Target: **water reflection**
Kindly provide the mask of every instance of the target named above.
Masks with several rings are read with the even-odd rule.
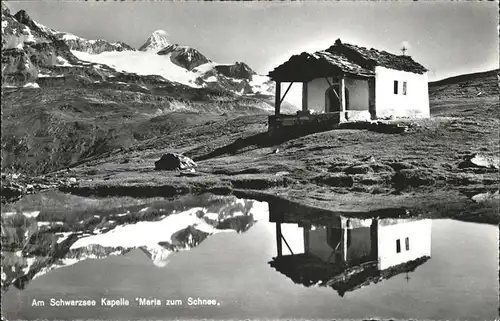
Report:
[[[290,203],[270,203],[226,197],[205,196],[181,200],[177,203],[167,200],[141,202],[134,207],[117,209],[100,206],[100,211],[68,212],[65,217],[74,216],[76,224],[70,224],[65,219],[63,227],[53,222],[63,221],[57,216],[50,225],[38,224],[49,220],[46,206],[37,217],[18,214],[1,218],[12,230],[11,251],[2,251],[3,271],[7,277],[4,284],[16,279],[30,281],[34,272],[39,276],[21,291],[12,286],[2,299],[5,316],[9,319],[53,319],[55,314],[60,319],[195,319],[201,316],[212,319],[422,319],[437,320],[446,319],[489,320],[497,316],[498,288],[491,280],[498,276],[498,229],[494,226],[442,219],[430,221],[411,218],[401,210],[365,213],[361,219],[330,211],[304,208]],[[149,297],[186,300],[193,296],[220,301],[220,306],[139,307],[135,304],[121,308],[60,308],[30,306],[34,298],[48,302],[52,298],[124,298],[133,302],[135,297]],[[72,232],[60,242],[49,238],[54,234]],[[26,248],[18,247],[17,241],[25,240]]]
[[[170,261],[172,253],[188,250],[197,246],[212,235],[222,232],[232,232],[242,233],[251,228],[259,218],[259,203],[249,200],[212,195],[189,196],[175,200],[161,199],[149,199],[137,204],[133,203],[127,206],[117,206],[120,200],[78,199],[79,202],[93,205],[81,208],[76,207],[72,212],[60,212],[60,207],[66,208],[58,203],[52,207],[46,205],[43,201],[67,197],[64,195],[49,193],[34,199],[29,197],[11,205],[11,211],[2,213],[2,272],[1,289],[5,291],[12,285],[23,290],[31,280],[58,268],[67,267],[87,259],[100,259],[115,255],[123,255],[138,248],[158,267],[165,267]],[[24,208],[37,206],[41,210],[27,212]]]
[[[341,297],[346,293],[400,274],[406,273],[407,282],[411,279],[408,274],[429,260],[431,256],[431,233],[432,223],[430,219],[407,218],[402,219],[390,218],[373,218],[363,219],[339,215],[327,217],[323,216],[309,219],[301,218],[289,211],[285,212],[278,207],[270,206],[270,222],[274,222],[276,226],[276,240],[277,256],[269,263],[273,268],[290,278],[296,283],[308,286],[329,286],[338,292]],[[283,232],[284,227],[289,230],[290,225],[295,225],[297,229],[294,236],[287,236]],[[299,238],[303,240],[300,245],[293,241]],[[283,255],[283,247],[291,254]]]

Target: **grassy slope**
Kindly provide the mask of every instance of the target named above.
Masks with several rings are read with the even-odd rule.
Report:
[[[494,156],[499,154],[498,87],[478,97],[475,92],[458,100],[451,94],[460,84],[447,84],[443,86],[430,86],[432,119],[409,122],[411,131],[401,134],[386,134],[363,130],[335,130],[274,142],[265,134],[267,122],[265,115],[234,118],[185,128],[169,135],[151,139],[134,146],[128,150],[95,160],[67,174],[85,179],[75,191],[81,193],[94,193],[104,195],[128,194],[143,195],[164,195],[211,190],[228,191],[238,189],[246,190],[242,195],[261,195],[264,199],[279,198],[349,214],[387,208],[408,208],[435,216],[451,216],[474,221],[497,222],[498,198],[480,204],[471,200],[471,196],[480,193],[493,192],[498,189],[499,180],[498,171],[493,169],[458,168],[466,156],[476,153]],[[198,175],[182,176],[176,172],[154,172],[154,162],[166,151],[182,152],[199,162]],[[477,78],[474,85],[479,87],[490,82],[492,78]],[[124,159],[130,162],[122,165]]]
[[[203,97],[193,97],[197,92],[164,93],[160,92],[153,93],[113,88],[97,88],[82,86],[65,85],[33,89],[3,90],[2,109],[2,170],[35,175],[67,167],[88,157],[123,148],[127,148],[135,143],[155,137],[169,134],[191,124],[198,124],[213,119],[224,118],[223,113],[228,112],[238,114],[254,113],[260,111],[257,107],[266,103],[257,99],[233,98],[229,97],[217,98]]]

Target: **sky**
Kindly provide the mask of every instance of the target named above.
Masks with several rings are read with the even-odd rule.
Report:
[[[450,1],[412,2],[403,0],[382,2],[354,1],[246,2],[129,1],[86,2],[82,1],[6,1],[13,14],[24,8],[32,18],[49,27],[90,39],[102,38],[111,41],[122,41],[136,48],[140,47],[154,30],[161,29],[168,31],[170,42],[196,48],[211,60],[221,63],[245,62],[260,74],[265,74],[288,59],[291,55],[303,52],[326,49],[338,38],[345,42],[401,54],[400,48],[404,45],[408,48],[407,54],[429,69],[429,80],[433,81],[456,75],[499,68],[498,2],[454,2]]]

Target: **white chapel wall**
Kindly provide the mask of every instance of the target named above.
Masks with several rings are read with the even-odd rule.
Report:
[[[425,256],[431,256],[431,219],[422,219],[424,220],[412,221],[384,226],[378,225],[378,236],[377,247],[378,249],[378,266],[381,270]],[[409,250],[406,250],[405,238],[409,238]],[[397,254],[397,240],[400,240],[400,252]]]
[[[427,73],[419,74],[395,70],[377,66],[375,69],[376,76],[375,97],[377,118],[393,117],[426,118],[430,117],[428,90],[428,78]],[[398,81],[398,94],[394,94],[394,81]],[[406,95],[403,95],[403,82],[407,82],[407,90]]]

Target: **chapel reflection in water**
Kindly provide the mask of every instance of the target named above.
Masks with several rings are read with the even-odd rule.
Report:
[[[302,214],[295,211],[270,204],[270,222],[276,222],[276,236],[277,256],[270,262],[271,266],[297,283],[307,286],[330,286],[342,296],[347,292],[402,274],[410,280],[408,274],[427,261],[431,256],[431,219],[407,218],[357,218],[327,212]],[[284,251],[290,253],[284,255]]]

